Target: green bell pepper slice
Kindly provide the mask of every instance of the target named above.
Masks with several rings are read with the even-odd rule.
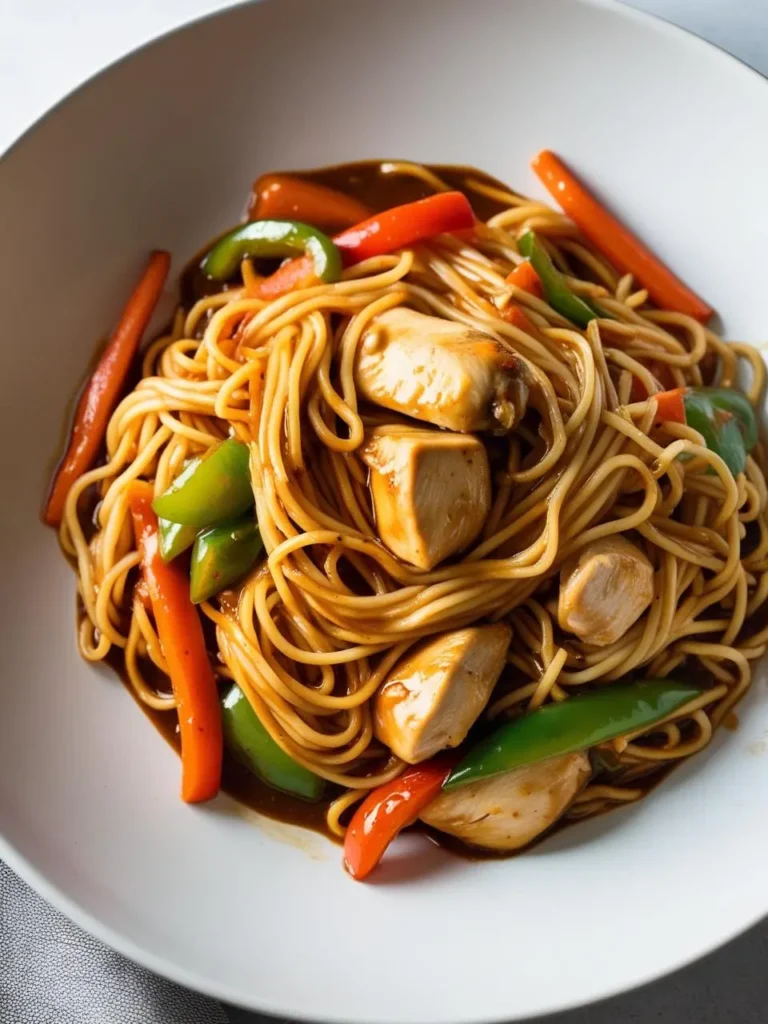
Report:
[[[182,525],[163,518],[158,518],[159,547],[161,556],[165,562],[170,562],[194,544],[198,531],[195,526]]]
[[[703,393],[707,395],[715,409],[732,415],[737,420],[743,436],[745,448],[748,452],[753,449],[758,439],[758,424],[754,408],[745,394],[736,388],[709,387],[691,389],[699,394]]]
[[[497,775],[556,756],[587,749],[601,743],[652,725],[700,695],[700,690],[672,679],[651,679],[622,686],[612,686],[558,703],[549,704],[503,725],[471,749],[449,776],[443,788],[448,790]]]
[[[257,776],[272,787],[307,801],[316,802],[321,798],[325,787],[324,780],[293,760],[270,736],[239,687],[234,683],[222,699],[222,720],[224,737],[236,757]]]
[[[734,476],[743,471],[746,463],[746,453],[744,441],[734,418],[718,424],[715,418],[715,411],[711,401],[705,394],[697,393],[697,389],[692,389],[684,394],[683,399],[685,410],[686,424],[701,434],[708,449],[721,456]],[[731,425],[730,429],[726,429],[728,421]]]
[[[264,546],[258,526],[251,515],[235,522],[212,528],[197,535],[192,553],[190,573],[190,596],[193,603],[197,604],[207,600],[241,578],[252,568]]]
[[[212,449],[204,456],[188,465],[165,493],[153,501],[152,506],[158,517],[186,526],[192,526],[199,530],[209,528],[238,518],[252,506],[254,501],[250,478],[248,446],[230,438]]]
[[[164,561],[169,562],[192,546],[197,535],[197,528],[190,526],[184,526],[160,517],[158,521],[159,544],[160,554]],[[199,458],[185,460],[182,471],[200,462]]]
[[[590,321],[604,314],[571,291],[561,273],[555,266],[534,232],[529,230],[518,239],[518,251],[529,260],[541,282],[545,299],[554,310],[581,328],[586,328]]]
[[[745,470],[747,454],[757,442],[758,434],[757,416],[745,394],[733,388],[697,387],[685,389],[683,395],[686,423],[703,436],[707,448],[720,455],[734,476]]]
[[[327,235],[312,226],[299,221],[270,219],[252,221],[236,228],[219,240],[202,260],[201,268],[207,276],[218,281],[226,281],[234,275],[243,259],[249,257],[295,257],[305,255],[311,257],[317,277],[326,282],[336,281],[341,276],[342,264],[339,249]]]

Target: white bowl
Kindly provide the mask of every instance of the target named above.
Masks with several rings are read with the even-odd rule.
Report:
[[[0,617],[0,856],[78,923],[154,971],[238,1004],[288,1016],[356,1022],[461,1022],[520,1018],[597,999],[656,977],[729,939],[768,911],[768,713],[764,669],[739,715],[739,730],[721,733],[708,751],[685,765],[641,805],[563,831],[524,856],[501,862],[469,863],[441,853],[416,836],[402,840],[372,885],[356,885],[341,871],[339,849],[321,838],[242,813],[228,797],[196,810],[180,803],[178,761],[114,678],[83,663],[74,651],[74,578],[37,513],[67,407],[99,338],[112,322],[149,248],[172,249],[176,269],[203,243],[237,218],[256,172],[381,156],[474,164],[524,190],[541,193],[528,168],[529,156],[547,145],[563,154],[722,315],[728,336],[758,341],[768,327],[765,282],[768,86],[759,76],[696,38],[618,6],[570,0],[386,0],[282,0],[232,9],[163,38],[103,73],[59,106],[17,144],[0,163],[0,280],[3,285],[0,414],[2,502]]]

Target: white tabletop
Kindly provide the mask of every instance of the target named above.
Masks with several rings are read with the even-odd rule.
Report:
[[[37,118],[72,89],[101,68],[155,36],[189,20],[228,5],[220,0],[131,0],[130,4],[107,0],[0,0],[0,154]],[[548,1019],[547,1024],[751,1024],[763,1024],[767,1019],[765,965],[768,961],[768,923],[764,923],[723,950],[668,979],[594,1007]],[[696,32],[768,74],[768,0],[631,0],[632,4]],[[35,1015],[19,1018],[3,999],[3,972],[0,968],[0,1024],[22,1024],[43,1019]],[[232,1024],[252,1024],[266,1019],[230,1010]],[[164,1015],[166,1020],[186,1020],[180,1005]],[[72,1024],[95,1020],[91,1015],[75,1018],[67,1014],[66,1020]],[[620,941],[620,920],[618,936],[602,936],[606,942]],[[184,1000],[177,994],[165,997],[180,1004]],[[594,937],[597,956],[601,937]]]

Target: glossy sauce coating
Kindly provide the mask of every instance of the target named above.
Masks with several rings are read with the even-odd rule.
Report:
[[[310,171],[288,172],[295,176],[323,184],[352,196],[374,212],[431,195],[434,191],[422,181],[409,175],[386,173],[387,162],[367,161]],[[225,750],[222,781],[222,789],[241,803],[273,819],[301,826],[328,835],[325,819],[326,805],[341,791],[329,785],[327,799],[317,804],[308,803],[273,789],[254,776]],[[178,751],[180,738],[176,714],[153,710],[141,702],[128,682],[122,653],[114,647],[108,660],[140,707],[167,741]],[[210,249],[210,241],[189,261],[180,278],[180,300],[187,309],[201,296],[221,290],[221,284],[209,280],[200,270],[200,259]],[[463,191],[468,177],[498,188],[506,187],[494,179],[472,168],[435,166],[431,169],[453,187]],[[472,193],[470,198],[477,217],[486,219],[503,208],[503,204]],[[217,661],[215,637],[207,620],[204,626],[213,663]],[[156,673],[155,683],[161,691],[168,684],[161,673]],[[140,375],[140,361],[131,375],[130,386],[134,386]],[[95,494],[88,518],[94,513],[98,499]],[[143,668],[147,676],[152,677],[151,665]]]
[[[433,190],[426,182],[409,174],[388,172],[390,161],[367,161],[309,171],[289,172],[303,179],[316,182],[344,192],[375,212],[432,195]],[[264,815],[326,834],[325,813],[327,805],[340,791],[329,785],[327,800],[317,804],[307,803],[273,789],[254,776],[225,751],[222,788],[235,799]],[[468,181],[479,182],[493,188],[509,191],[509,187],[488,175],[471,167],[433,165],[430,169],[451,187],[466,192],[478,218],[485,220],[505,208],[505,204],[466,188]],[[115,647],[108,659],[144,712],[173,747],[179,749],[179,735],[176,714],[152,710],[141,702],[127,681],[122,653]],[[202,296],[220,290],[221,285],[206,278],[199,269],[200,258],[211,247],[209,242],[187,265],[180,282],[180,298],[186,309]],[[460,840],[418,824],[433,840],[455,852],[473,859],[484,859],[495,854],[465,846]],[[666,767],[662,770],[653,769],[649,776],[634,783],[651,789],[666,773]],[[217,661],[215,638],[207,620],[204,625],[212,663]],[[163,689],[167,682],[157,673],[158,688]],[[146,674],[151,677],[151,665]],[[558,828],[568,823],[560,821]]]

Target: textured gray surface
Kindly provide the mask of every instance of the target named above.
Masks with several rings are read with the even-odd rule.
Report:
[[[83,932],[46,903],[0,861],[0,1024],[227,1024],[227,1016],[219,1004],[150,974]]]
[[[149,974],[88,936],[48,906],[0,862],[0,1024],[226,1024],[227,1017],[219,1004]],[[100,4],[98,0],[77,0],[63,7],[54,0],[0,0],[0,80],[11,71],[16,86],[29,79],[32,99],[0,110],[0,151],[45,105],[117,53],[111,37],[122,12],[131,19],[130,31],[119,36],[130,45],[218,4],[215,0],[141,0],[126,7]],[[541,1024],[762,1024],[768,1020],[768,977],[768,922],[764,922],[720,951],[656,983],[592,1007],[539,1020]],[[673,21],[713,41],[768,74],[768,0],[633,0],[632,5]],[[628,878],[628,904],[617,909],[615,933],[591,937],[585,921],[585,937],[599,958],[601,943],[621,944],[622,934],[632,928],[631,882]],[[78,49],[60,44],[86,27],[92,42],[98,42],[99,18],[104,24],[102,47],[86,46],[79,64],[71,63]],[[269,1019],[228,1007],[230,1024],[258,1024]],[[33,53],[45,53],[47,37],[54,59],[46,77]]]

